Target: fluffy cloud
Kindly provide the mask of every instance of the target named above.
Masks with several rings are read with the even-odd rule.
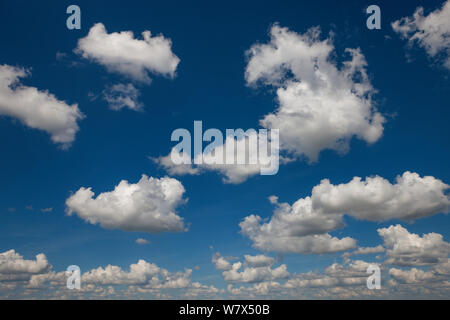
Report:
[[[263,255],[257,255],[253,256],[249,255],[245,255],[244,257],[246,262],[250,265],[254,267],[265,267],[270,266],[275,263],[275,259],[274,258]]]
[[[224,258],[217,253],[213,257],[212,261],[215,263],[216,269],[221,270],[225,281],[229,282],[250,283],[254,283],[289,278],[290,274],[287,270],[287,266],[283,264],[275,268],[271,268],[275,261],[273,258],[262,255],[253,256],[245,255],[245,263],[239,262],[231,264]]]
[[[401,176],[397,177],[396,184],[392,184],[385,179],[378,176],[366,178],[364,182],[357,176],[348,183],[333,186],[328,179],[322,180],[320,184],[314,187],[310,197],[301,198],[291,205],[287,203],[278,203],[278,199],[275,195],[268,199],[277,206],[269,222],[262,221],[261,217],[257,215],[251,215],[247,217],[240,223],[241,233],[251,239],[254,247],[261,250],[292,253],[330,253],[355,248],[357,241],[348,237],[341,239],[332,236],[327,233],[344,226],[343,218],[345,214],[361,219],[372,221],[379,221],[393,219],[414,219],[428,216],[439,213],[448,213],[450,206],[450,198],[444,192],[450,187],[434,177],[421,177],[416,173],[406,172]]]
[[[161,270],[156,264],[149,263],[144,260],[140,260],[135,264],[131,264],[128,272],[119,267],[110,265],[90,270],[82,275],[81,280],[83,283],[87,283],[107,285],[120,285],[143,284],[148,283],[162,272],[167,275],[167,271]]]
[[[179,298],[210,298],[224,292],[211,285],[205,285],[191,280],[192,272],[191,268],[176,272],[171,272],[154,264],[141,259],[126,269],[113,265],[95,268],[81,274],[81,290],[68,290],[66,284],[70,274],[65,271],[56,272],[51,270],[52,266],[48,262],[44,254],[37,255],[35,260],[25,260],[13,250],[0,253],[0,297],[18,299],[29,298],[50,299],[97,299],[114,298],[125,299],[148,298],[173,298],[172,293]]]
[[[354,261],[348,260],[343,264],[335,263],[321,272],[313,271],[305,273],[294,274],[285,282],[270,280],[256,283],[252,286],[246,286],[236,287],[229,283],[227,290],[232,296],[247,299],[261,298],[265,297],[287,299],[310,299],[314,298],[341,299],[369,297],[386,297],[388,293],[388,289],[383,287],[381,290],[368,290],[366,286],[367,278],[367,267],[372,264],[360,260]]]
[[[413,15],[410,17],[404,17],[392,23],[392,27],[403,39],[407,39],[410,45],[417,43],[417,45],[425,49],[429,56],[442,60],[445,67],[450,69],[450,1],[446,1],[440,9],[437,9],[427,15],[424,14],[424,9],[421,7],[417,8]]]
[[[192,281],[192,269],[171,272],[155,264],[142,259],[124,268],[114,265],[94,268],[81,274],[81,290],[68,290],[66,284],[70,274],[63,271],[55,272],[43,254],[37,255],[35,260],[26,260],[13,250],[0,253],[0,298],[5,299],[37,298],[42,299],[163,299],[200,299],[236,298],[251,299],[255,298],[288,299],[319,299],[382,298],[386,299],[407,298],[443,298],[448,297],[450,286],[448,279],[450,272],[450,259],[426,268],[397,269],[393,268],[387,270],[384,265],[380,265],[382,281],[382,290],[368,290],[366,286],[368,266],[374,263],[357,260],[344,259],[343,263],[336,262],[323,270],[289,274],[285,264],[274,268],[275,259],[261,255],[251,256],[245,254],[245,261],[233,263],[230,268],[219,268],[227,284],[228,297],[224,290],[213,286]],[[213,261],[219,261],[220,254],[214,254]]]
[[[323,212],[332,213],[345,213],[359,219],[374,221],[379,221],[393,219],[415,219],[429,216],[439,213],[448,213],[450,209],[450,197],[444,193],[450,186],[431,176],[420,177],[417,173],[407,172],[396,178],[396,183],[392,184],[387,180],[379,176],[369,177],[364,181],[358,177],[353,178],[349,183],[332,185],[328,179],[322,180],[320,184],[314,187],[312,194],[314,208],[320,208]]]
[[[431,271],[425,271],[415,268],[413,268],[409,270],[403,270],[395,268],[393,268],[389,270],[389,275],[391,276],[396,280],[401,282],[410,284],[424,282],[422,281],[427,281],[435,278],[435,274]]]
[[[16,250],[10,250],[0,254],[0,276],[7,274],[35,274],[43,272],[49,269],[50,266],[45,255],[41,253],[37,255],[35,260],[26,260],[19,254],[14,251]]]
[[[320,152],[325,149],[333,149],[342,153],[347,151],[351,138],[355,136],[369,143],[375,142],[382,136],[384,119],[374,106],[371,97],[374,91],[366,73],[367,62],[359,49],[345,49],[351,59],[344,62],[340,69],[331,58],[335,51],[331,39],[320,40],[320,30],[314,27],[304,34],[298,34],[274,24],[270,32],[271,38],[269,44],[254,44],[247,53],[249,58],[245,73],[246,82],[250,85],[261,83],[277,88],[278,107],[276,111],[265,116],[261,121],[262,127],[280,129],[280,148],[296,155],[304,155],[311,161],[317,161]]]
[[[397,225],[386,228],[378,229],[379,235],[383,238],[384,244],[387,250],[386,254],[389,258],[385,263],[403,266],[419,266],[430,265],[447,262],[450,251],[450,244],[444,241],[442,235],[435,233],[424,234],[421,238],[419,235],[410,233],[400,225]]]
[[[90,59],[106,67],[109,71],[119,73],[129,77],[137,81],[150,82],[149,73],[158,74],[174,77],[177,66],[180,60],[171,50],[171,41],[161,35],[152,37],[150,31],[146,31],[142,32],[142,40],[134,38],[133,32],[127,31],[108,33],[102,23],[96,23],[90,30],[86,37],[79,39],[77,48],[74,50],[86,59]]]
[[[259,268],[247,267],[241,271],[242,266],[242,262],[237,262],[232,265],[231,270],[224,271],[223,274],[225,281],[234,282],[250,283],[259,282],[278,279],[284,279],[289,277],[289,273],[287,269],[286,265],[283,264],[276,268],[272,269],[269,267],[257,267]]]
[[[358,286],[365,287],[368,275],[367,268],[372,264],[361,260],[352,261],[350,260],[343,264],[334,263],[330,266],[322,273],[316,273],[314,272],[299,274],[292,278],[286,283],[286,287],[291,289],[310,288],[329,288],[345,286]]]
[[[214,263],[217,270],[221,270],[223,271],[232,269],[231,268],[231,263],[226,259],[219,254],[221,253],[215,253],[212,258],[212,262]]]
[[[169,232],[184,231],[184,226],[183,219],[177,215],[175,210],[180,204],[184,202],[183,195],[185,191],[184,187],[178,180],[166,177],[159,179],[143,175],[137,184],[131,184],[127,181],[123,180],[115,187],[113,191],[101,193],[95,198],[91,188],[81,188],[66,200],[67,211],[69,215],[76,214],[84,220],[92,224],[98,223],[103,227],[109,229],[120,229],[128,231],[140,231],[153,233],[162,232]]]
[[[296,229],[299,225],[287,224],[284,216],[280,216],[274,215],[269,222],[262,223],[260,216],[250,215],[240,223],[241,233],[251,239],[255,248],[265,251],[272,251],[286,253],[321,254],[343,251],[355,248],[356,242],[353,238],[347,237],[340,239],[332,236],[327,233],[302,236],[295,235]]]
[[[103,97],[109,105],[110,109],[117,111],[123,108],[128,108],[132,110],[139,111],[142,109],[142,103],[138,99],[141,93],[131,84],[117,84],[106,88],[103,92]]]
[[[211,149],[200,154],[196,155],[196,159],[191,159],[191,155],[183,150],[178,150],[175,146],[168,155],[157,158],[150,158],[171,175],[197,175],[206,171],[217,172],[224,176],[222,182],[232,184],[240,184],[247,180],[249,177],[261,174],[262,170],[274,169],[271,174],[275,174],[278,170],[279,161],[279,154],[278,145],[272,142],[271,137],[267,136],[267,153],[259,151],[259,149],[250,147],[250,141],[258,143],[263,138],[254,130],[250,130],[242,137],[228,135],[223,143],[216,145]],[[227,163],[226,159],[228,150],[234,150],[234,163]],[[183,160],[181,164],[176,164],[172,161],[173,157]],[[237,161],[241,158],[246,160],[241,164]],[[249,159],[256,159],[255,164],[251,163]],[[237,147],[240,145],[245,146],[245,148]],[[197,159],[202,158],[201,164]],[[220,158],[215,155],[223,155]]]
[[[52,94],[47,91],[39,91],[38,88],[25,86],[20,83],[20,79],[30,75],[30,72],[22,68],[13,67],[8,65],[0,65],[0,115],[11,117],[18,119],[28,127],[45,131],[51,136],[51,140],[65,148],[69,147],[74,140],[76,134],[79,129],[77,121],[82,119],[84,116],[78,108],[77,104],[69,105],[63,101],[59,100]]]
[[[355,247],[356,243],[354,239],[348,237],[341,239],[330,236],[327,232],[337,229],[343,225],[341,214],[324,214],[319,210],[315,210],[312,205],[312,201],[311,197],[302,198],[296,201],[292,206],[286,203],[278,203],[277,197],[273,196],[268,199],[277,206],[269,222],[262,222],[261,216],[251,215],[247,217],[240,223],[241,233],[251,239],[255,248],[266,251],[272,251],[290,253],[329,253],[351,249]]]

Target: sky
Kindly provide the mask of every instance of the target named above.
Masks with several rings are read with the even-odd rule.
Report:
[[[449,298],[450,160],[449,110],[450,92],[450,1],[263,1],[191,2],[117,1],[17,1],[0,2],[0,138],[0,298],[5,299],[53,298],[84,299],[173,299],[185,298],[270,299],[342,299]],[[177,142],[171,140],[172,131],[183,128],[194,134],[194,121],[202,121],[203,129],[279,129],[280,165],[276,175],[259,175],[259,168],[245,165],[175,165],[168,160]],[[381,271],[381,289],[371,291],[366,285],[368,265],[378,265]],[[76,264],[81,269],[81,290],[68,290],[66,268]],[[368,29],[366,7],[376,3],[381,11],[381,29]],[[81,10],[81,29],[68,29],[66,8],[75,3]]]

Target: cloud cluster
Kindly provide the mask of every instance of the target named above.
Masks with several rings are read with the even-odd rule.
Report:
[[[407,39],[410,45],[416,44],[426,50],[427,54],[432,57],[442,61],[444,66],[448,69],[450,69],[450,1],[447,0],[440,9],[437,9],[425,16],[423,7],[418,7],[411,17],[404,17],[392,23],[392,27],[403,39]]]
[[[85,117],[80,111],[77,104],[69,105],[66,102],[59,100],[52,94],[47,91],[40,91],[34,87],[25,86],[20,83],[20,79],[30,75],[30,72],[22,68],[15,67],[8,65],[0,65],[0,116],[2,115],[18,119],[28,127],[45,131],[51,136],[51,140],[63,148],[69,147],[74,140],[76,134],[79,129],[77,122]]]
[[[15,252],[12,248],[11,250],[1,253],[0,254],[0,279],[4,279],[8,275],[16,275],[28,274],[28,275],[41,273],[49,270],[50,266],[47,259],[45,255],[41,253],[36,256],[35,260],[28,260],[24,259],[21,255]]]
[[[142,32],[142,40],[134,38],[133,32],[127,31],[107,33],[105,26],[101,23],[96,23],[90,30],[86,37],[79,39],[77,48],[74,50],[85,58],[92,60],[104,66],[111,72],[116,72],[129,77],[137,81],[150,82],[149,73],[158,74],[173,77],[180,60],[171,50],[171,41],[162,35],[152,36],[150,31],[146,31]]]
[[[249,177],[261,174],[262,170],[268,170],[272,167],[277,173],[279,162],[279,151],[276,143],[272,143],[272,139],[268,136],[266,151],[260,151],[258,144],[262,136],[255,131],[250,129],[242,136],[236,136],[227,135],[223,143],[214,141],[212,147],[207,146],[203,152],[197,155],[192,160],[190,154],[184,150],[178,150],[175,146],[167,156],[163,156],[156,158],[151,158],[154,162],[167,171],[170,175],[197,175],[206,171],[217,172],[224,176],[222,182],[232,184],[240,184],[247,180]],[[226,163],[227,152],[232,153],[234,149],[233,163]],[[183,163],[177,164],[172,161],[174,158],[183,160]],[[257,148],[250,147],[250,141],[256,141]],[[255,163],[251,163],[248,159],[256,159]],[[242,164],[238,162],[238,159],[245,159]],[[197,159],[202,158],[201,164]],[[241,149],[240,145],[245,146]]]
[[[272,268],[272,265],[276,262],[273,258],[262,255],[253,256],[245,255],[245,262],[236,262],[232,264],[217,253],[213,256],[212,261],[218,270],[221,270],[225,281],[233,283],[255,283],[289,278],[290,275],[285,264]]]
[[[81,273],[81,290],[68,290],[66,284],[70,274],[63,271],[55,272],[43,253],[38,254],[34,260],[27,260],[13,250],[0,253],[0,297],[16,299],[27,298],[52,299],[128,299],[145,298],[171,299],[175,298],[188,299],[234,298],[311,299],[391,298],[431,297],[438,298],[448,297],[450,289],[450,259],[440,259],[438,263],[428,266],[408,269],[402,268],[387,268],[386,264],[375,263],[345,258],[342,263],[335,262],[322,271],[316,270],[307,272],[290,274],[285,264],[276,266],[277,261],[273,258],[265,255],[245,255],[243,261],[229,263],[238,258],[224,257],[217,253],[213,255],[212,261],[221,273],[227,285],[227,291],[208,285],[192,281],[192,269],[187,268],[183,271],[171,272],[155,264],[142,259],[125,268],[114,265],[98,267]],[[368,275],[367,270],[369,265],[379,265],[381,272],[381,290],[368,290],[366,284]],[[410,237],[409,252],[421,253],[423,249],[413,245],[418,240]],[[404,240],[394,239],[394,247],[398,245],[405,246]],[[392,226],[395,230],[400,227]]]
[[[172,272],[141,259],[137,263],[131,264],[127,270],[115,265],[109,265],[92,269],[81,274],[81,290],[69,290],[66,286],[70,274],[63,271],[58,272],[52,271],[52,267],[43,253],[38,254],[35,260],[26,260],[13,250],[0,253],[0,297],[25,298],[55,298],[59,299],[90,298],[98,299],[111,298],[135,298],[139,297],[160,298],[172,298],[171,293],[175,293],[178,298],[185,298],[212,297],[222,291],[212,286],[208,286],[191,280],[192,270],[187,268],[183,271]],[[19,289],[20,295],[16,296],[15,289]]]
[[[184,202],[183,195],[185,190],[182,184],[176,179],[166,177],[158,179],[144,175],[136,184],[132,184],[125,180],[123,180],[115,187],[113,191],[101,193],[96,197],[90,188],[81,188],[66,200],[67,211],[69,215],[75,214],[84,220],[92,224],[98,223],[103,227],[109,229],[119,229],[129,231],[140,231],[152,233],[165,232],[179,232],[185,229],[183,220],[175,211],[178,206]]]
[[[263,221],[259,215],[249,215],[240,223],[241,233],[251,239],[254,247],[262,250],[289,253],[321,254],[347,250],[355,248],[357,242],[349,236],[341,239],[332,236],[327,233],[340,228],[344,225],[343,216],[346,214],[362,220],[379,221],[394,219],[415,219],[439,213],[448,213],[450,206],[449,196],[445,193],[450,187],[440,180],[430,176],[421,178],[417,173],[406,172],[401,176],[397,177],[396,184],[392,184],[387,180],[379,176],[369,177],[364,181],[358,177],[353,178],[350,182],[335,186],[327,179],[322,180],[320,184],[314,187],[310,197],[301,198],[291,205],[287,203],[278,203],[278,199],[275,195],[268,199],[277,206],[272,216],[268,222]]]
[[[263,222],[260,216],[255,215],[251,215],[247,217],[240,223],[241,233],[251,239],[255,248],[266,251],[272,251],[288,253],[301,253],[310,254],[315,253],[320,254],[325,253],[329,253],[351,249],[356,246],[356,241],[349,237],[341,239],[330,236],[327,232],[342,226],[341,215],[325,215],[312,207],[312,201],[310,197],[303,198],[295,202],[292,206],[286,203],[278,203],[276,197],[270,197],[271,202],[277,205],[272,217],[269,222]]]
[[[375,91],[370,82],[366,72],[367,63],[359,49],[346,49],[346,53],[350,56],[350,60],[344,61],[340,69],[331,57],[335,53],[331,38],[320,40],[320,29],[313,28],[301,35],[275,24],[270,31],[270,42],[266,44],[255,44],[247,52],[249,59],[244,76],[248,85],[265,84],[276,88],[278,107],[276,111],[265,116],[261,121],[262,127],[280,129],[280,148],[294,154],[306,156],[312,162],[317,161],[321,150],[330,149],[343,153],[348,150],[350,141],[354,136],[369,143],[376,142],[382,136],[385,119],[376,109],[371,98]]]
[[[359,177],[354,177],[350,182],[337,185],[332,185],[328,179],[323,179],[319,185],[314,187],[312,193],[314,208],[320,208],[323,212],[332,214],[337,213],[345,213],[359,219],[374,221],[382,221],[396,218],[406,220],[421,218],[433,215],[437,213],[448,213],[450,209],[450,196],[445,193],[450,187],[437,178],[430,176],[420,177],[419,174],[407,171],[396,177],[396,183],[392,184],[387,180],[379,176],[367,177],[364,181]]]
[[[444,241],[442,235],[435,233],[424,234],[422,237],[416,234],[410,233],[400,225],[397,225],[386,228],[378,229],[378,233],[382,237],[385,246],[387,250],[386,254],[389,259],[385,262],[388,264],[392,264],[402,266],[417,266],[432,265],[447,262],[450,251],[450,244]]]

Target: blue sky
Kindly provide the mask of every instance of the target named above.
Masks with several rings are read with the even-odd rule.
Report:
[[[255,248],[251,239],[242,234],[239,223],[252,213],[270,219],[275,208],[267,198],[275,194],[281,202],[290,204],[311,194],[311,190],[325,178],[335,185],[349,182],[354,177],[380,176],[395,184],[395,177],[409,171],[449,183],[450,139],[448,123],[450,94],[449,70],[417,44],[410,46],[390,25],[393,21],[412,15],[418,6],[425,7],[425,15],[442,7],[443,1],[376,1],[381,9],[382,29],[367,30],[365,10],[371,1],[320,1],[228,1],[224,3],[201,1],[173,3],[146,1],[78,1],[81,11],[81,30],[67,30],[65,9],[73,2],[61,1],[4,1],[0,4],[1,64],[30,69],[30,76],[22,79],[21,84],[50,92],[70,105],[77,103],[85,118],[78,121],[79,130],[69,149],[63,150],[51,140],[47,132],[31,128],[16,118],[0,114],[0,134],[2,141],[0,164],[0,253],[13,249],[27,260],[34,260],[37,254],[44,253],[55,272],[60,272],[75,263],[83,272],[110,264],[126,269],[141,258],[173,272],[193,269],[192,280],[222,290],[218,295],[228,297],[227,284],[242,285],[227,281],[211,261],[216,253],[232,261],[242,261],[244,255],[265,255],[277,258],[275,265],[285,264],[291,275],[323,270],[335,262],[343,263],[342,252],[318,254],[287,253]],[[257,43],[264,44],[270,42],[269,31],[275,23],[301,35],[313,26],[320,26],[323,40],[333,33],[334,61],[339,67],[346,58],[344,48],[360,48],[366,59],[369,79],[376,92],[373,97],[373,104],[386,120],[382,137],[372,144],[354,137],[346,154],[340,154],[333,150],[323,150],[317,162],[312,164],[302,158],[280,166],[279,172],[272,176],[255,175],[238,184],[226,184],[217,172],[207,171],[199,175],[171,175],[148,157],[166,156],[174,145],[170,138],[172,131],[180,127],[193,131],[193,120],[202,120],[204,128],[260,128],[259,120],[277,108],[276,88],[262,85],[256,87],[248,86],[244,75],[249,59],[245,52]],[[187,201],[177,206],[176,211],[190,229],[186,232],[144,233],[105,228],[86,222],[77,215],[67,216],[65,201],[82,187],[92,187],[94,194],[111,191],[122,180],[137,184],[142,174],[157,178],[171,176],[183,184]],[[101,22],[108,32],[133,31],[136,39],[144,29],[171,39],[171,51],[180,59],[174,77],[149,73],[152,80],[150,84],[128,78],[74,52],[79,39],[85,37],[93,25]],[[366,221],[344,214],[345,226],[329,232],[337,238],[350,237],[357,241],[357,247],[374,247],[384,244],[376,230],[400,224],[412,234],[438,233],[448,242],[450,217],[441,210],[422,218],[408,221],[394,218],[382,221]],[[105,88],[118,83],[132,83],[140,92],[141,112],[125,108],[114,112],[102,97]],[[2,290],[0,296],[20,298],[25,291],[20,284],[13,291]],[[386,258],[373,255],[358,258],[381,263]],[[386,264],[386,283],[389,268],[421,268],[425,266],[394,266]],[[137,245],[136,238],[146,238],[150,244]],[[296,297],[311,297],[306,289]],[[32,291],[39,297],[45,297],[48,292]],[[434,295],[448,297],[447,290]],[[409,296],[422,295],[409,290]],[[167,297],[178,297],[176,290]],[[278,293],[269,293],[269,297],[279,297]],[[41,212],[46,208],[52,208],[51,212]]]

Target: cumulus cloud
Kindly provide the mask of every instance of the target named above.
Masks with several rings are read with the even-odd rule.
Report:
[[[119,73],[129,77],[137,81],[150,82],[149,73],[167,76],[174,77],[176,69],[180,60],[171,50],[172,42],[162,35],[152,36],[150,31],[146,31],[142,32],[143,40],[135,38],[133,32],[127,31],[108,33],[105,27],[102,23],[96,23],[90,30],[86,37],[79,39],[77,48],[74,50],[85,58],[92,60],[106,67],[109,71]]]
[[[221,253],[215,253],[212,258],[212,262],[214,263],[217,270],[222,270],[222,271],[231,269],[231,263],[226,259],[219,254]]]
[[[124,108],[128,108],[135,111],[141,111],[143,106],[139,99],[140,94],[139,90],[135,88],[132,84],[123,84],[119,83],[106,88],[103,92],[103,97],[107,102],[112,110],[118,111]]]
[[[89,283],[107,285],[120,285],[143,284],[149,281],[160,272],[160,268],[156,264],[149,263],[144,260],[139,260],[136,264],[131,264],[128,272],[117,266],[109,265],[105,267],[100,267],[91,270],[83,274],[81,280],[84,283]]]
[[[395,279],[396,280],[401,282],[410,284],[424,282],[422,281],[427,281],[435,278],[435,274],[431,271],[426,271],[415,268],[411,268],[410,270],[405,270],[394,268],[393,268],[389,270],[389,275]]]
[[[179,232],[185,230],[184,225],[183,218],[177,215],[176,208],[185,201],[183,197],[185,190],[182,184],[177,180],[172,178],[166,177],[159,179],[142,175],[142,178],[135,185],[123,179],[112,191],[101,193],[96,197],[90,188],[81,188],[66,200],[67,212],[70,215],[76,214],[84,220],[92,224],[99,224],[103,227],[109,229],[119,229],[127,231],[140,231],[152,233],[165,232]]]
[[[57,272],[53,271],[45,258],[45,263],[41,262],[43,254],[37,256],[36,261],[26,260],[12,250],[0,255],[0,257],[7,256],[10,265],[0,271],[0,297],[10,296],[17,298],[31,297],[64,299],[68,298],[84,299],[88,298],[101,299],[108,298],[133,299],[146,297],[159,298],[171,298],[170,292],[174,292],[179,298],[213,297],[223,291],[216,288],[212,285],[208,286],[191,280],[192,270],[187,268],[183,271],[171,272],[153,263],[140,259],[125,269],[119,266],[111,265],[91,269],[81,275],[81,290],[70,290],[66,288],[66,283],[70,274],[63,271]],[[12,278],[17,272],[28,273],[28,277],[20,278]],[[3,286],[5,280],[14,286]]]
[[[44,299],[174,299],[200,299],[236,298],[251,299],[255,298],[288,299],[296,298],[307,299],[316,298],[320,299],[381,298],[387,299],[404,298],[442,298],[448,297],[450,286],[448,279],[450,272],[450,260],[423,268],[400,269],[396,268],[386,269],[385,265],[378,264],[381,270],[382,284],[381,290],[370,290],[366,289],[367,268],[374,263],[358,260],[344,259],[343,263],[335,262],[321,271],[317,270],[291,274],[287,270],[286,265],[275,266],[275,259],[262,255],[245,255],[243,262],[236,262],[225,268],[218,268],[227,284],[227,292],[214,286],[192,281],[192,270],[187,268],[182,271],[172,272],[146,260],[140,259],[128,266],[109,265],[93,268],[81,274],[81,290],[70,290],[65,287],[70,274],[65,271],[53,271],[44,254],[38,254],[34,260],[27,260],[13,250],[0,253],[0,298],[5,299],[39,298]],[[213,261],[220,261],[221,255],[217,253],[213,257]],[[224,261],[237,259],[222,257]]]
[[[342,214],[331,214],[325,215],[319,210],[315,210],[312,205],[312,201],[311,197],[302,198],[298,200],[292,205],[285,203],[278,203],[277,197],[273,196],[269,198],[272,203],[276,204],[276,208],[269,222],[263,222],[260,216],[255,215],[251,215],[247,217],[240,223],[241,233],[251,239],[255,248],[266,251],[272,251],[290,253],[329,253],[351,249],[355,247],[356,241],[349,237],[341,239],[332,236],[326,233],[342,226]]]
[[[442,61],[443,65],[448,69],[450,69],[450,1],[447,0],[442,6],[442,7],[425,15],[423,7],[418,7],[412,16],[402,18],[393,22],[392,25],[393,30],[399,34],[401,38],[408,40],[409,45],[413,45],[416,44],[426,50],[427,54],[431,57]]]
[[[286,287],[291,289],[310,288],[331,288],[351,286],[358,286],[365,287],[368,275],[367,268],[373,264],[360,260],[348,260],[345,264],[333,263],[331,266],[327,267],[323,273],[312,272],[306,273],[298,274],[286,283]]]
[[[358,177],[353,178],[349,183],[334,185],[327,179],[322,180],[320,184],[314,187],[312,192],[313,204],[315,208],[319,208],[328,213],[345,213],[359,219],[374,221],[382,221],[396,218],[407,220],[425,217],[440,213],[448,213],[450,209],[450,196],[446,192],[450,186],[431,176],[420,177],[419,174],[406,171],[403,175],[397,176],[395,184],[391,184],[388,180],[378,176],[368,177],[364,181]]]
[[[280,129],[280,148],[293,154],[305,156],[312,162],[317,161],[320,152],[325,149],[331,149],[343,153],[347,151],[352,137],[356,137],[370,143],[374,143],[382,136],[385,119],[376,109],[371,97],[375,92],[366,73],[367,62],[359,49],[346,49],[349,59],[339,68],[331,57],[335,52],[331,39],[320,40],[320,30],[314,27],[303,34],[298,34],[275,24],[270,31],[270,42],[266,44],[255,44],[247,52],[249,59],[244,76],[248,85],[264,84],[276,88],[278,107],[276,111],[265,116],[261,121],[262,127]]]
[[[220,173],[223,177],[222,182],[230,184],[239,184],[244,182],[250,177],[260,174],[265,171],[273,171],[269,174],[274,174],[278,172],[279,158],[278,144],[273,142],[271,135],[264,136],[259,134],[254,130],[250,129],[241,136],[235,135],[227,135],[224,141],[218,142],[214,140],[214,147],[199,154],[192,159],[190,154],[184,150],[179,150],[175,146],[167,156],[163,156],[156,158],[151,158],[154,162],[167,171],[170,175],[197,175],[207,171],[216,172]],[[258,142],[267,137],[267,147],[264,152]],[[227,152],[234,153],[233,163],[227,162]],[[180,159],[181,164],[177,164],[172,161],[173,158]],[[244,159],[241,164],[238,159]],[[250,147],[252,143],[256,148]],[[249,160],[254,158],[254,163]],[[246,146],[241,148],[240,146]]]
[[[247,217],[240,223],[241,233],[251,239],[254,247],[262,250],[271,251],[297,253],[329,253],[354,249],[357,243],[354,239],[347,237],[339,239],[327,233],[344,226],[343,215],[349,215],[359,219],[378,221],[397,219],[411,220],[439,213],[448,213],[450,206],[450,200],[445,191],[450,187],[440,180],[430,176],[421,177],[416,173],[406,172],[401,176],[397,177],[396,184],[392,184],[387,180],[379,176],[369,177],[364,181],[358,177],[353,178],[350,182],[338,185],[332,185],[328,179],[322,180],[320,184],[314,187],[310,197],[301,198],[291,205],[287,203],[279,203],[276,195],[268,198],[276,207],[272,216],[268,222],[262,220],[260,216],[254,214]],[[355,254],[364,253],[358,250]]]
[[[421,238],[419,235],[411,233],[400,225],[399,225],[378,229],[378,233],[382,237],[385,246],[387,250],[386,254],[388,259],[385,263],[403,266],[421,266],[430,265],[447,262],[450,251],[450,244],[444,241],[442,235],[435,233],[424,234]]]
[[[232,296],[244,299],[252,298],[250,299],[265,297],[286,299],[287,297],[297,299],[309,299],[316,298],[338,299],[370,297],[386,297],[388,293],[387,288],[383,287],[382,290],[368,290],[366,286],[367,276],[367,268],[371,263],[359,260],[354,261],[348,260],[344,264],[334,263],[322,272],[314,271],[303,273],[294,274],[288,279],[284,283],[280,281],[270,280],[256,283],[251,286],[246,286],[236,287],[229,283],[227,290]]]
[[[232,264],[224,258],[218,253],[213,256],[212,261],[218,270],[221,270],[225,281],[229,282],[252,283],[282,279],[287,279],[290,275],[285,264],[272,268],[275,261],[273,258],[262,255],[253,256],[249,255],[245,255],[245,263],[237,262]]]
[[[41,254],[36,255],[35,260],[28,260],[24,259],[21,255],[17,253],[13,249],[5,252],[0,253],[0,276],[6,274],[35,274],[43,272],[49,269],[50,265],[45,255],[41,253]]]
[[[254,267],[265,267],[270,266],[275,263],[275,259],[274,258],[263,255],[256,255],[254,256],[250,255],[246,255],[244,256],[246,263]]]
[[[234,282],[250,283],[259,282],[278,279],[284,279],[289,277],[289,273],[285,264],[279,266],[275,268],[265,267],[246,267],[241,270],[243,265],[240,261],[233,264],[231,269],[223,272],[224,279],[225,281]]]
[[[18,119],[28,127],[45,131],[51,136],[51,140],[63,148],[69,147],[74,140],[76,134],[79,129],[77,122],[85,117],[80,111],[77,104],[69,105],[66,102],[59,100],[52,94],[47,91],[40,91],[36,88],[22,85],[19,79],[29,76],[30,72],[24,69],[7,65],[0,65],[0,115],[6,116]]]
[[[241,233],[249,238],[253,243],[253,247],[265,251],[272,251],[284,253],[322,254],[343,251],[355,248],[356,244],[355,240],[349,237],[341,238],[333,237],[327,233],[301,236],[295,235],[295,230],[298,225],[291,225],[287,224],[283,221],[285,217],[281,217],[274,215],[269,222],[262,222],[261,217],[254,215],[250,215],[240,223]]]

